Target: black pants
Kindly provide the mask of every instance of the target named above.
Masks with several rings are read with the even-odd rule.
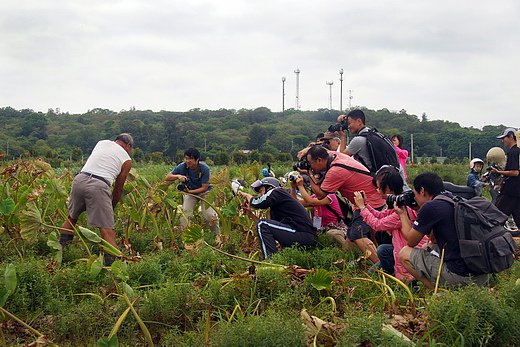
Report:
[[[496,203],[497,208],[505,214],[508,215],[512,215],[516,225],[520,228],[520,197],[517,197],[500,194],[497,198]]]
[[[269,219],[261,219],[258,221],[257,228],[258,236],[260,240],[260,248],[265,259],[272,254],[277,252],[275,241],[278,241],[282,247],[289,247],[297,243],[303,246],[315,246],[316,242],[316,235],[308,232],[300,232],[288,225]]]

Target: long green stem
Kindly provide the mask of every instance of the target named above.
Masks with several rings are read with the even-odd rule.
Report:
[[[6,315],[10,318],[14,320],[23,326],[36,336],[41,337],[45,335],[33,328],[29,325],[17,317],[13,314],[1,307],[0,308],[0,312],[1,312]]]
[[[442,267],[443,265],[444,255],[444,251],[445,249],[443,248],[441,253],[441,257],[439,266],[436,280],[434,292],[434,295],[437,294],[440,281]]]
[[[203,241],[205,245],[209,247],[213,250],[220,253],[232,258],[233,258],[256,264],[268,266],[277,267],[281,267],[286,268],[286,266],[281,264],[269,263],[255,260],[242,257],[228,253],[212,246],[205,241]]]
[[[131,302],[126,294],[123,295],[123,296],[127,304],[130,308],[134,317],[138,323],[148,344],[150,347],[154,347],[154,344],[149,331],[139,315],[137,313]]]

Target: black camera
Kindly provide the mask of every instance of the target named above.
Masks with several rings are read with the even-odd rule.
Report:
[[[311,169],[310,163],[309,163],[305,157],[303,159],[293,165],[293,170],[295,171],[302,170],[307,171]]]
[[[177,186],[177,190],[180,191],[182,191],[183,192],[188,190],[189,189],[187,183],[188,182],[182,182]]]
[[[405,191],[403,194],[397,195],[391,194],[387,195],[386,202],[387,205],[389,209],[393,209],[394,208],[394,204],[400,207],[406,206],[411,207],[413,208],[418,206],[417,201],[416,203],[414,192],[411,190],[407,190],[409,191]]]
[[[337,131],[344,130],[342,131],[348,130],[348,125],[346,119],[344,119],[340,122],[335,124],[331,124],[328,129],[329,132],[339,132]]]

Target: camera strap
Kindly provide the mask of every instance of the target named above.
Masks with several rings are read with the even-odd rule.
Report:
[[[369,176],[373,176],[371,172],[356,168],[344,164],[338,163],[334,163],[336,164],[332,164],[331,167],[335,166],[343,168],[347,170],[355,172]]]

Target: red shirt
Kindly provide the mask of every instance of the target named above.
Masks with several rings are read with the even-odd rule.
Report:
[[[364,191],[365,195],[366,203],[377,208],[382,206],[386,203],[381,197],[372,183],[372,176],[349,170],[338,166],[334,166],[334,164],[342,164],[364,171],[368,172],[368,169],[360,163],[351,157],[343,153],[329,152],[337,157],[332,161],[330,167],[326,173],[320,187],[325,193],[332,193],[339,190],[341,194],[349,200],[355,207],[354,194],[355,191]]]

